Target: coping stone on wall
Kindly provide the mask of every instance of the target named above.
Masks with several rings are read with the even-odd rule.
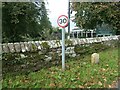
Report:
[[[50,43],[50,47],[53,48],[54,48],[54,44],[53,40],[49,41]]]
[[[44,42],[42,41],[38,41],[40,45],[39,49],[42,49],[43,47],[41,44]]]
[[[87,38],[84,38],[86,45],[88,43]]]
[[[57,48],[58,47],[56,41],[57,40],[53,40],[53,44],[54,46],[52,47]]]
[[[28,42],[24,42],[24,44],[26,51],[30,51],[29,43]]]
[[[25,45],[24,47],[24,42],[20,42],[21,50],[22,52],[26,52]]]
[[[77,43],[78,45],[79,43],[79,38],[76,39]]]
[[[30,51],[33,51],[31,41],[28,42],[28,47]]]
[[[2,52],[5,53],[9,53],[10,51],[8,45],[9,44],[4,43],[6,44],[2,44]]]
[[[112,36],[111,37],[110,35],[109,40],[112,40]]]
[[[41,50],[41,46],[39,41],[35,41],[35,43],[37,47],[38,50]]]
[[[104,40],[105,42],[105,38],[103,37],[101,37],[103,42]]]
[[[60,40],[56,40],[58,48],[59,47],[61,47]]]
[[[81,39],[83,40],[84,44],[86,44],[86,39],[85,38]]]
[[[88,43],[90,43],[90,39],[88,38],[86,38],[86,43],[90,44]]]
[[[79,44],[77,43],[77,39],[74,39],[74,40],[75,45]]]
[[[94,38],[91,38],[91,42],[94,43]]]
[[[12,43],[8,43],[8,47],[9,47],[11,53],[14,53],[15,51],[14,44]]]
[[[80,45],[81,44],[81,40],[79,38],[78,40],[78,44]]]
[[[20,43],[14,43],[15,50],[16,52],[20,52],[21,50]]]

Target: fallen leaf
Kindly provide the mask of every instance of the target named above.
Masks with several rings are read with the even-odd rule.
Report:
[[[79,85],[79,88],[84,88],[84,86]]]
[[[105,77],[103,80],[106,81],[107,81]]]
[[[98,84],[101,86],[102,84],[99,80]]]
[[[105,66],[110,66],[108,64]]]
[[[107,70],[103,68],[102,71],[106,71]]]
[[[54,83],[50,83],[50,85],[48,86],[54,87],[56,85]]]
[[[111,88],[111,85],[108,85],[109,88]]]

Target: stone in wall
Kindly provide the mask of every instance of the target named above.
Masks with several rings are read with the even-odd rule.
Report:
[[[103,40],[106,41],[106,37],[103,37]]]
[[[89,43],[93,43],[93,38],[89,38]]]
[[[21,50],[22,52],[26,52],[25,45],[24,47],[24,42],[20,42]]]
[[[107,41],[106,37],[104,37],[104,41]]]
[[[58,46],[55,39],[54,41],[53,39],[54,47],[55,48],[59,47]]]
[[[2,52],[5,53],[9,53],[10,51],[8,45],[9,44],[4,43],[6,44],[2,44]]]
[[[85,44],[85,43],[84,39],[79,40],[81,41],[81,45]]]
[[[86,41],[85,38],[82,39],[84,45],[85,43],[86,45]]]
[[[55,48],[59,46],[55,46],[55,41],[51,40],[52,41],[47,41],[47,42],[50,47],[51,48]]]
[[[76,39],[72,39],[73,46],[74,45],[78,44],[77,43],[77,40]]]
[[[117,36],[114,36],[113,39],[116,40],[117,39],[118,40]]]
[[[57,47],[61,47],[60,40],[56,40]]]
[[[102,43],[104,40],[104,38],[102,36],[101,39]]]
[[[47,42],[51,49],[52,47],[53,49],[53,44],[49,41],[47,41]]]
[[[80,44],[80,40],[81,39],[77,38],[77,44]]]
[[[101,42],[99,37],[96,37],[96,42]]]
[[[87,38],[84,38],[86,45],[88,42]]]
[[[9,47],[11,53],[14,53],[15,51],[14,44],[12,43],[8,43],[8,47]]]
[[[80,39],[78,39],[78,43],[80,46],[81,42]]]
[[[112,39],[111,35],[109,38],[108,36],[109,40],[113,40]]]
[[[60,46],[62,46],[62,40],[60,40]]]
[[[20,52],[21,50],[20,43],[14,43],[15,50],[16,52]]]
[[[65,52],[69,54],[72,53],[76,53],[74,51],[74,47],[67,47]]]
[[[98,37],[94,38],[94,42],[96,42],[97,44],[98,40],[97,42],[97,38]]]
[[[37,47],[38,50],[41,50],[42,49],[39,41],[35,41],[35,43]]]
[[[100,42],[102,42],[102,39],[99,37]]]
[[[76,53],[74,53],[70,56],[72,57],[76,57],[77,56]]]
[[[52,60],[52,57],[50,56],[45,55],[45,61],[50,62],[48,61]]]
[[[90,43],[90,39],[88,38],[86,38],[86,43],[89,44]]]
[[[94,43],[94,38],[91,38],[91,43]]]
[[[28,43],[28,47],[30,51],[35,51],[36,50],[36,46],[32,43],[35,43],[33,41],[29,41]]]
[[[26,51],[30,51],[30,48],[28,46],[28,42],[24,42],[24,46],[26,50]]]
[[[42,49],[43,48],[41,44],[44,42],[42,41],[38,41],[40,45],[39,49]]]

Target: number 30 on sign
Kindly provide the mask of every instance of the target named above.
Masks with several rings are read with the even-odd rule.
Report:
[[[66,15],[62,15],[58,17],[57,22],[60,27],[64,28],[68,26],[68,17]]]

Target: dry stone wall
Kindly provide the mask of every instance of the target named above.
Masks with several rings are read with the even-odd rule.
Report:
[[[55,65],[61,65],[61,58],[62,47],[61,49],[62,41],[60,40],[52,40],[50,41],[35,41],[23,42],[9,43],[5,43],[1,44],[2,46],[2,58],[3,72],[5,72],[5,74],[11,72],[12,69],[13,72],[29,72],[29,70],[31,70],[35,71],[40,69],[44,67],[47,67]],[[66,40],[65,47],[65,55],[66,61],[70,59],[69,58],[73,57],[77,58],[78,55],[78,58],[81,54],[79,52],[79,46],[83,47],[85,46],[94,45],[94,43],[103,43],[100,45],[106,44],[111,46],[113,44],[114,46],[114,43],[112,42],[120,41],[120,36],[109,36],[107,37],[102,37],[90,38],[74,39]],[[78,46],[78,50],[77,48],[78,54],[76,51],[76,46]],[[11,69],[10,71],[9,69],[8,69],[10,65]],[[102,48],[101,45],[100,48]],[[81,48],[80,51],[82,51]],[[91,50],[90,47],[89,49]],[[94,53],[94,50],[93,51]],[[87,52],[88,54],[88,51]]]
[[[55,50],[56,48],[60,48],[62,44],[62,41],[60,40],[53,40],[49,41],[33,41],[25,42],[9,43],[3,43],[2,46],[2,53],[8,53],[23,52],[29,52],[40,51],[45,48],[44,47],[42,44],[42,43],[46,43],[45,42],[49,45],[50,49],[53,49],[58,52],[59,52],[61,51],[58,51],[62,49],[56,50]],[[118,37],[120,36],[109,36],[105,37],[102,37],[90,38],[74,39],[66,40],[65,47],[66,45],[66,53],[74,53],[74,46],[77,45],[89,44],[98,42],[102,42],[114,40],[118,40]]]

